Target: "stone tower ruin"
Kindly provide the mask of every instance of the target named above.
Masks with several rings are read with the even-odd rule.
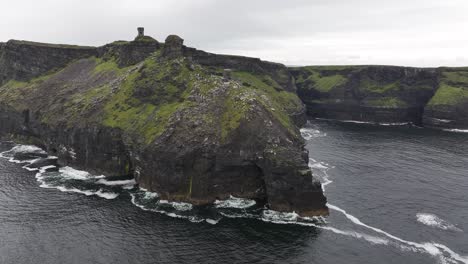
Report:
[[[139,27],[137,28],[138,32],[138,36],[136,37],[143,37],[144,35],[144,27]]]

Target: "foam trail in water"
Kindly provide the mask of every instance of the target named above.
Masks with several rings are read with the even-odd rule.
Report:
[[[468,133],[468,129],[442,129],[445,131],[451,132],[462,133]]]
[[[403,126],[412,125],[412,123],[410,122],[399,122],[395,123],[378,123],[378,125],[385,126]]]
[[[452,224],[444,220],[433,214],[423,213],[418,213],[416,216],[418,222],[419,222],[428,226],[429,226],[445,230],[449,230],[454,231],[461,232],[463,231]]]
[[[341,230],[333,227],[317,224],[318,222],[322,222],[319,217],[315,217],[309,218],[301,217],[297,214],[293,212],[291,213],[279,212],[272,210],[264,210],[260,218],[256,215],[247,213],[239,214],[232,214],[220,213],[224,216],[231,218],[252,218],[262,220],[262,221],[277,224],[292,224],[304,226],[308,226],[330,231],[337,234],[356,238],[365,240],[373,244],[387,245],[390,242],[386,239],[362,233],[351,231]],[[299,220],[307,220],[311,222],[297,221]]]
[[[346,123],[365,124],[373,125],[388,126],[402,126],[413,125],[413,123],[409,122],[396,122],[392,123],[388,122],[376,122],[368,121],[350,120],[339,120],[335,119],[319,118],[315,118],[318,120],[334,121],[337,122]]]
[[[105,192],[101,189],[97,190],[98,191],[86,190],[82,190],[75,188],[69,188],[62,186],[52,186],[45,184],[41,184],[41,187],[46,188],[51,188],[59,190],[63,192],[70,192],[82,194],[89,196],[95,195],[102,198],[109,199],[113,199],[118,198],[119,194],[111,192]]]
[[[443,251],[449,254],[451,258],[460,262],[468,264],[468,256],[461,256],[450,249],[444,245],[436,243],[419,243],[406,240],[393,235],[378,228],[370,226],[362,222],[356,217],[347,213],[346,211],[336,206],[329,204],[326,205],[331,209],[340,212],[346,216],[350,220],[354,223],[361,226],[365,227],[376,232],[384,235],[399,242],[413,247],[424,251],[430,254],[430,255],[439,257],[444,262],[445,258],[442,251]]]

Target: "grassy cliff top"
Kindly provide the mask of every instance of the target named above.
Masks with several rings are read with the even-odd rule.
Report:
[[[464,103],[468,103],[468,68],[441,68],[440,73],[441,73],[440,82],[439,86],[435,94],[429,103],[429,106],[455,106]]]

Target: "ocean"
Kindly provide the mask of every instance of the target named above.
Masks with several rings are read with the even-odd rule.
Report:
[[[330,212],[328,217],[302,218],[294,213],[281,213],[269,210],[251,200],[232,197],[209,206],[198,207],[185,203],[173,203],[159,199],[158,194],[137,188],[133,180],[125,179],[111,180],[69,167],[53,171],[46,167],[36,170],[27,167],[30,161],[18,161],[11,158],[15,151],[42,151],[33,146],[17,145],[12,142],[0,142],[0,177],[0,264],[58,263],[278,263],[468,263],[468,133],[462,130],[443,131],[400,124],[379,125],[311,119],[301,131],[309,151],[309,164],[315,176],[322,181]]]

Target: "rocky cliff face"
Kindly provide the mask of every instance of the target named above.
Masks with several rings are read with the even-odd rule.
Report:
[[[384,123],[412,122],[418,125],[466,128],[467,124],[468,107],[466,108],[466,92],[468,88],[465,68],[418,68],[387,66],[313,66],[289,68],[295,78],[299,97],[306,103],[309,116],[346,120],[353,120]]]
[[[57,156],[61,164],[66,164],[111,176],[133,175],[141,187],[159,193],[163,199],[201,204],[211,203],[216,199],[224,199],[231,195],[265,201],[273,210],[294,211],[306,216],[327,214],[326,201],[319,182],[313,178],[307,165],[308,157],[298,127],[304,119],[305,107],[296,95],[294,82],[286,67],[279,64],[264,62],[258,59],[210,54],[183,46],[180,38],[171,37],[163,44],[145,37],[131,42],[116,42],[97,49],[74,47],[69,52],[52,50],[70,55],[52,62],[39,63],[49,58],[42,46],[9,46],[8,56],[0,60],[3,84],[0,88],[0,134],[9,135],[32,141]],[[230,78],[223,77],[226,68],[230,68]],[[41,67],[29,66],[28,61]]]
[[[424,107],[435,92],[437,82],[435,69],[429,69],[383,66],[329,66],[325,67],[314,67],[292,68],[291,72],[295,77],[299,95],[307,105],[309,114],[318,117],[347,120],[354,120],[376,122],[410,122],[421,124]]]
[[[87,47],[67,45],[46,44],[26,41],[11,40],[6,43],[0,45],[0,86],[10,80],[24,81],[44,74],[50,71],[60,69],[72,61],[81,58],[94,56],[98,53],[95,47]]]

